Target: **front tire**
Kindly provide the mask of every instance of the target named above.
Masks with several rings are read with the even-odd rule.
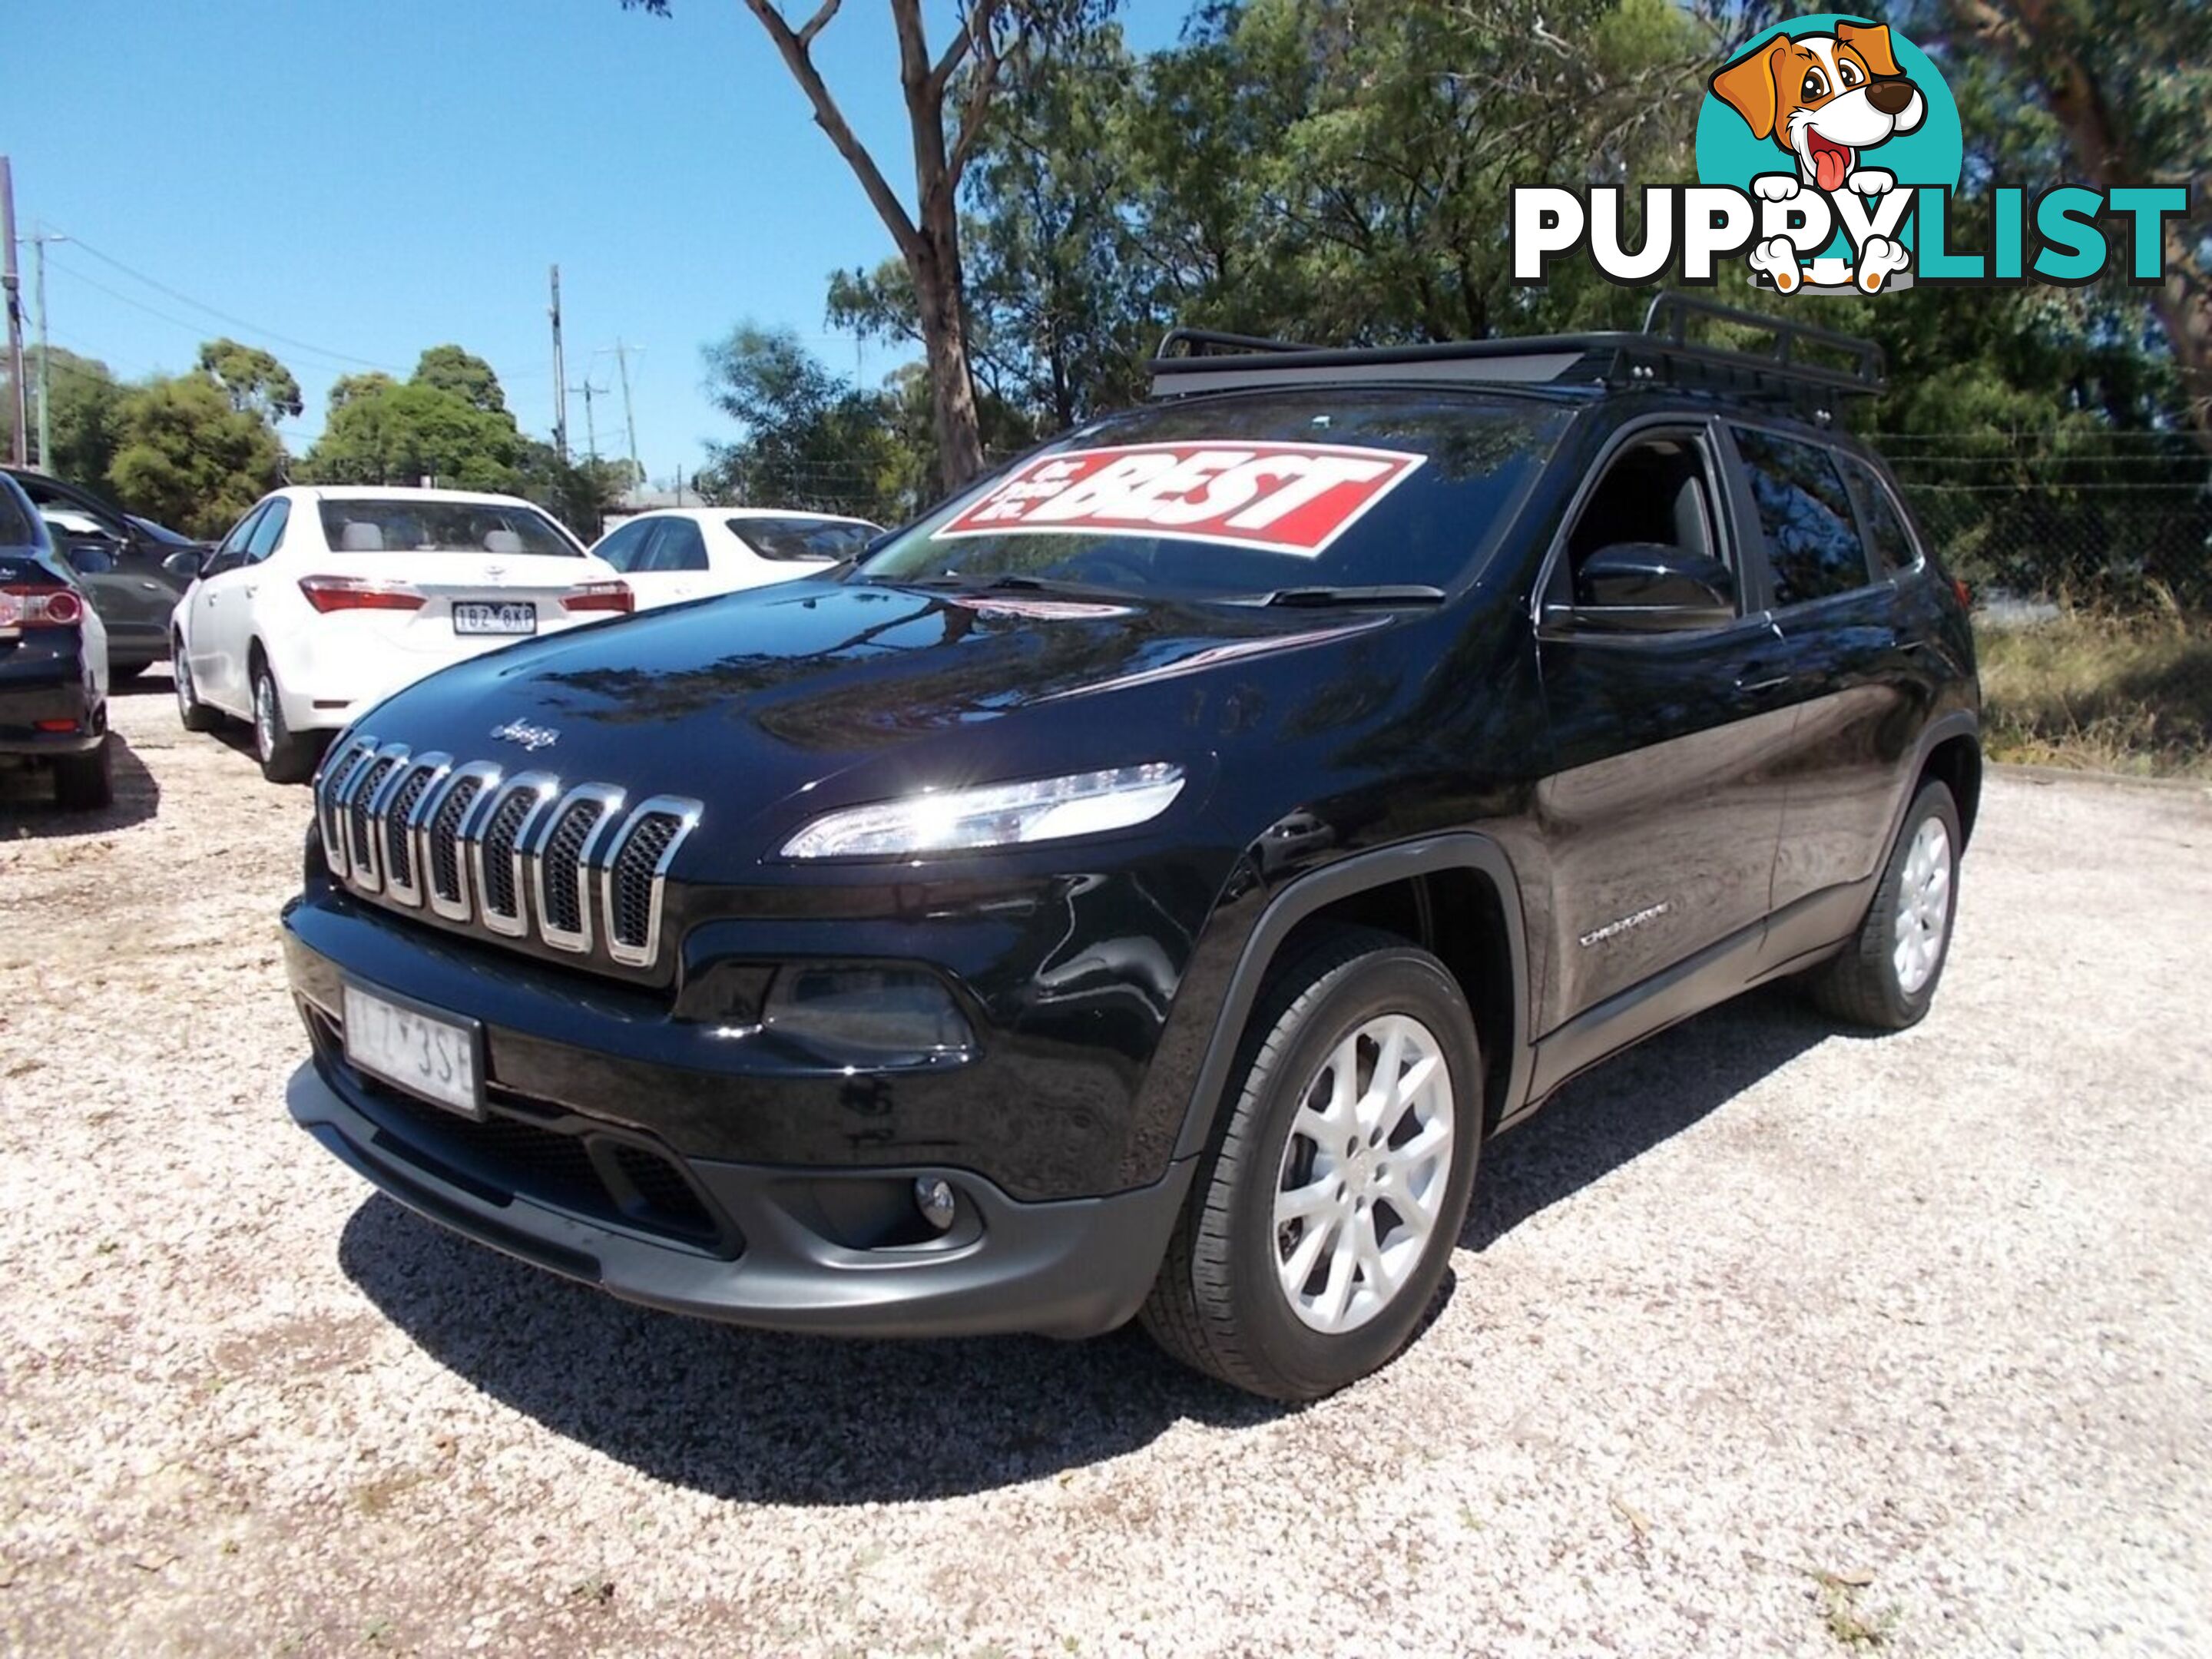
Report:
[[[1473,1020],[1455,980],[1438,959],[1386,933],[1334,928],[1269,977],[1239,1055],[1236,1099],[1218,1140],[1205,1157],[1140,1318],[1157,1342],[1182,1362],[1247,1391],[1289,1402],[1319,1399],[1384,1366],[1405,1346],[1431,1304],[1467,1213],[1484,1125],[1482,1071]]]
[[[218,711],[198,701],[185,649],[180,638],[173,642],[172,676],[181,724],[185,731],[200,734],[213,732],[221,724]]]
[[[1959,855],[1964,841],[1954,801],[1946,784],[1931,781],[1922,787],[1909,809],[1868,914],[1844,953],[1818,971],[1808,984],[1813,999],[1824,1012],[1847,1022],[1875,1030],[1899,1030],[1917,1024],[1929,1011],[1948,958],[1958,897]]]
[[[52,762],[57,805],[66,811],[96,811],[108,808],[113,801],[112,738],[104,737],[97,747],[88,753],[58,757]]]
[[[252,669],[253,727],[257,754],[264,777],[271,782],[289,784],[307,781],[312,775],[319,757],[319,747],[312,738],[292,734],[285,723],[281,697],[268,665],[256,658]]]

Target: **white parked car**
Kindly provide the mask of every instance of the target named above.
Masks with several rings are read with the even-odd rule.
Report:
[[[371,703],[438,669],[526,637],[572,628],[635,608],[629,587],[548,514],[520,498],[442,490],[335,486],[283,488],[259,501],[215,549],[172,614],[172,663],[179,710],[187,730],[210,731],[225,714],[251,721],[264,773],[275,781],[298,781],[310,775],[327,737]]]
[[[760,508],[703,507],[653,511],[624,521],[604,535],[591,550],[629,580],[642,609],[789,580],[854,556],[883,531],[865,520]]]

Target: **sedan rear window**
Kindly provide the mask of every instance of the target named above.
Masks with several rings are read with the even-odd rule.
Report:
[[[1197,598],[1257,596],[1306,586],[1449,586],[1486,555],[1549,456],[1570,418],[1559,407],[1503,395],[1322,389],[1156,404],[1087,426],[988,478],[891,541],[862,568],[866,580],[987,583],[1017,579]]]
[[[320,501],[319,510],[329,548],[337,552],[449,552],[522,556],[582,556],[582,550],[544,514],[526,506],[492,503],[374,498]]]
[[[879,527],[867,523],[826,521],[801,518],[732,518],[726,521],[728,528],[763,558],[783,561],[841,560],[854,556],[881,532]]]

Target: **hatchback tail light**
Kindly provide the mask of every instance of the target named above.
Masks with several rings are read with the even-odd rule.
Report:
[[[635,611],[635,595],[626,583],[619,580],[580,584],[562,598],[562,609],[569,612],[610,612],[629,613]]]
[[[57,628],[75,625],[82,619],[83,605],[80,595],[71,587],[55,585],[16,585],[0,587],[0,629]]]
[[[348,610],[408,611],[419,610],[425,602],[423,595],[406,584],[341,575],[310,575],[299,580],[301,591],[315,611],[323,614]]]

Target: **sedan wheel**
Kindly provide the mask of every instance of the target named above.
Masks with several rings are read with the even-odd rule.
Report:
[[[173,686],[181,723],[187,732],[205,732],[216,729],[219,717],[216,710],[198,701],[186,653],[182,641],[173,642],[171,665]]]

